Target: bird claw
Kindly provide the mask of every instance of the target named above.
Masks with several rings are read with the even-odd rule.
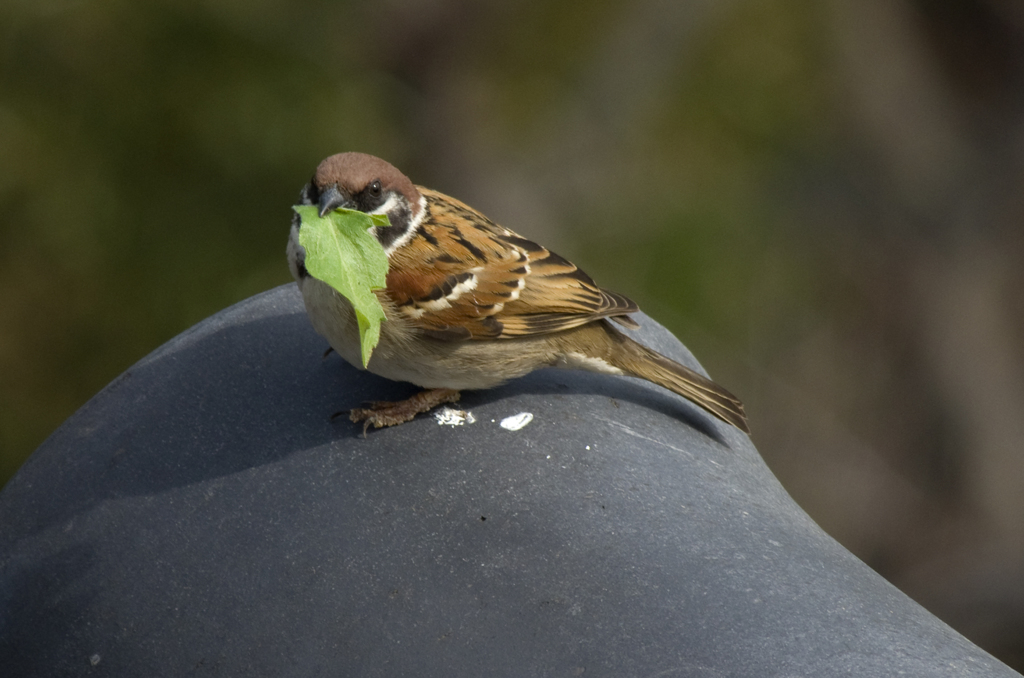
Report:
[[[368,403],[369,407],[352,409],[349,413],[350,420],[355,423],[363,422],[363,436],[365,437],[368,430],[371,425],[375,428],[398,425],[411,420],[418,414],[426,412],[440,404],[448,402],[456,402],[460,396],[460,392],[452,389],[434,389],[421,392],[405,400],[396,402],[376,401]],[[343,414],[340,412],[335,416]]]

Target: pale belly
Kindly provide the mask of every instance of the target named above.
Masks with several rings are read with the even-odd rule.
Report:
[[[395,319],[382,323],[380,340],[366,370],[392,380],[409,382],[424,388],[481,389],[493,387],[542,367],[564,363],[564,358],[534,339],[518,339],[451,342],[424,337]],[[327,339],[333,349],[348,362],[359,369],[363,369],[357,323],[354,312],[349,302],[323,282],[307,276],[300,284],[307,313],[315,330]],[[397,311],[388,316],[398,317]],[[382,298],[382,303],[390,303]]]

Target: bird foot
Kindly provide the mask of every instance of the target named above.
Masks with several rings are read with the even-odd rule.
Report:
[[[370,403],[368,408],[356,408],[351,410],[349,415],[352,422],[364,422],[363,431],[364,436],[371,425],[375,428],[398,425],[411,420],[418,414],[426,412],[440,404],[456,402],[461,397],[458,390],[441,388],[422,391],[405,400],[396,402],[379,401]]]

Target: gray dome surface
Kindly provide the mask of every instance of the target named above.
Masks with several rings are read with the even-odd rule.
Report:
[[[360,427],[330,414],[366,401],[405,398],[415,390],[356,370],[334,355],[321,359],[326,343],[311,330],[295,285],[286,285],[233,306],[177,337],[125,372],[55,431],[0,494],[0,665],[8,676],[650,676],[1017,676],[876,575],[820,529],[787,495],[745,435],[667,391],[635,379],[545,369],[492,391],[466,392],[457,407],[474,415],[475,423],[444,425],[433,414],[362,437]],[[693,367],[694,359],[670,333],[641,314],[641,341]],[[517,430],[501,427],[503,419],[528,412],[533,419]]]

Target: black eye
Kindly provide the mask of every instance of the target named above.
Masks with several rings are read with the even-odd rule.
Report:
[[[378,179],[370,184],[367,190],[370,196],[375,197],[380,197],[382,190],[381,182]]]

